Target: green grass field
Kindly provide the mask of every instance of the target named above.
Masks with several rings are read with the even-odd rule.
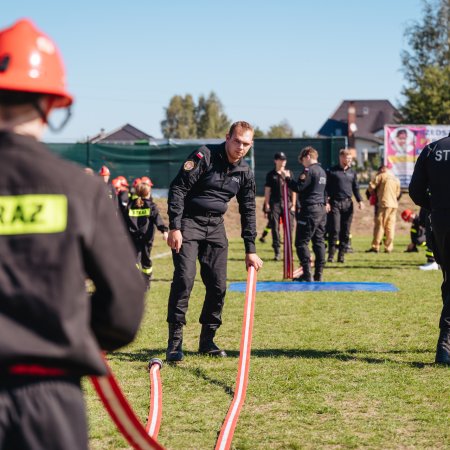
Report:
[[[328,264],[323,281],[377,281],[394,283],[400,290],[395,293],[377,292],[257,293],[249,382],[246,400],[234,435],[233,449],[327,449],[350,448],[385,449],[450,449],[450,369],[433,365],[441,306],[440,287],[442,276],[440,271],[425,272],[417,269],[425,260],[424,253],[404,254],[407,236],[396,239],[396,248],[392,254],[365,254],[371,240],[369,236],[354,238],[353,243],[356,252],[347,256],[345,264]],[[163,414],[159,440],[165,447],[172,449],[212,449],[232,399],[237,369],[244,300],[244,293],[227,293],[222,325],[215,341],[228,352],[229,357],[221,360],[196,355],[200,327],[198,320],[204,294],[203,286],[199,278],[192,293],[184,342],[185,360],[177,366],[164,366],[161,372],[163,387]],[[154,280],[147,302],[146,314],[138,337],[133,344],[108,356],[112,367],[123,389],[140,418],[145,423],[149,405],[148,360],[153,357],[164,358],[167,337],[166,306],[173,270],[170,256],[154,259]],[[90,444],[92,449],[108,449],[129,448],[107,415],[89,383],[85,382],[90,425]],[[246,281],[243,244],[239,238],[230,241],[228,277],[230,281]],[[273,262],[271,244],[258,245],[258,253],[266,261],[257,280],[282,280],[282,262]],[[158,237],[153,256],[169,251]]]

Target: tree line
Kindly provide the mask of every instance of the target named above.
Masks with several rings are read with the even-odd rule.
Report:
[[[161,130],[165,138],[191,139],[212,138],[223,138],[228,131],[231,124],[231,121],[225,113],[222,103],[215,93],[211,92],[208,97],[201,95],[196,102],[191,94],[181,95],[175,95],[170,99],[168,107],[165,108],[165,118],[161,123]],[[277,124],[271,125],[266,133],[258,127],[255,128],[255,138],[290,138],[294,137],[294,132],[292,126],[285,120]]]

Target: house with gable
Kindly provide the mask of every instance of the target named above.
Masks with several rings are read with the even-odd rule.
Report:
[[[387,100],[344,100],[327,120],[318,132],[319,136],[331,137],[336,136],[348,136],[348,147],[355,149],[358,164],[361,165],[366,161],[372,161],[377,155],[383,155],[384,137],[384,125],[399,123],[399,111]]]
[[[112,143],[117,144],[133,144],[139,141],[149,141],[155,139],[151,136],[128,123],[110,132],[106,133],[103,129],[96,135],[90,138],[89,139],[89,143],[96,144],[108,144]]]

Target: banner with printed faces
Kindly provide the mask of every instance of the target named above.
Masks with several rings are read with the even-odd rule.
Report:
[[[450,131],[450,125],[386,125],[384,128],[384,160],[389,169],[400,179],[401,187],[406,189],[409,185],[414,168],[414,164],[421,151],[426,145],[449,135]]]

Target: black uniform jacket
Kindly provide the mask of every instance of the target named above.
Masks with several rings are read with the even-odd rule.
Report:
[[[275,169],[274,169],[268,172],[266,176],[265,187],[269,187],[271,189],[270,192],[269,205],[279,204],[283,204],[283,186],[282,179]],[[288,207],[290,208],[292,205],[292,190],[288,189]]]
[[[289,177],[286,177],[286,181],[290,189],[299,193],[299,200],[301,207],[309,206],[319,204],[326,204],[326,173],[318,163],[315,163],[306,168],[301,172],[297,181],[293,180]]]
[[[339,164],[332,167],[326,171],[327,175],[327,181],[326,188],[327,194],[331,200],[341,201],[350,198],[354,195],[358,203],[362,201],[362,199],[359,190],[356,173],[350,168],[345,171]]]
[[[159,231],[163,232],[168,231],[168,227],[164,223],[156,204],[150,199],[143,199],[144,203],[142,207],[137,207],[137,198],[128,204],[127,211],[127,219],[128,229],[133,240],[138,241],[153,242],[155,226]]]
[[[131,342],[137,331],[143,312],[144,290],[143,282],[135,266],[134,252],[122,221],[118,218],[113,204],[108,198],[105,184],[100,178],[87,175],[76,165],[62,160],[51,154],[44,145],[31,138],[1,131],[0,138],[0,317],[0,371],[19,363],[47,365],[67,369],[75,375],[106,373],[99,349],[112,350]],[[91,298],[87,296],[85,284],[86,277],[93,279],[96,289]]]
[[[121,212],[124,216],[127,212],[127,207],[129,203],[130,199],[130,194],[128,190],[121,190],[117,195],[117,201],[118,207]]]
[[[256,223],[255,208],[255,185],[253,172],[245,161],[241,160],[235,164],[230,164],[226,156],[225,143],[220,144],[204,146],[190,155],[171,184],[169,189],[168,202],[169,225],[170,229],[180,229],[182,216],[187,213],[192,215],[201,214],[208,212],[222,214],[226,212],[229,200],[236,196],[239,206],[239,210],[241,217],[242,238],[244,239],[246,253],[255,253]]]
[[[414,203],[431,211],[450,209],[450,136],[429,144],[421,152],[416,162],[409,187],[409,194]]]

